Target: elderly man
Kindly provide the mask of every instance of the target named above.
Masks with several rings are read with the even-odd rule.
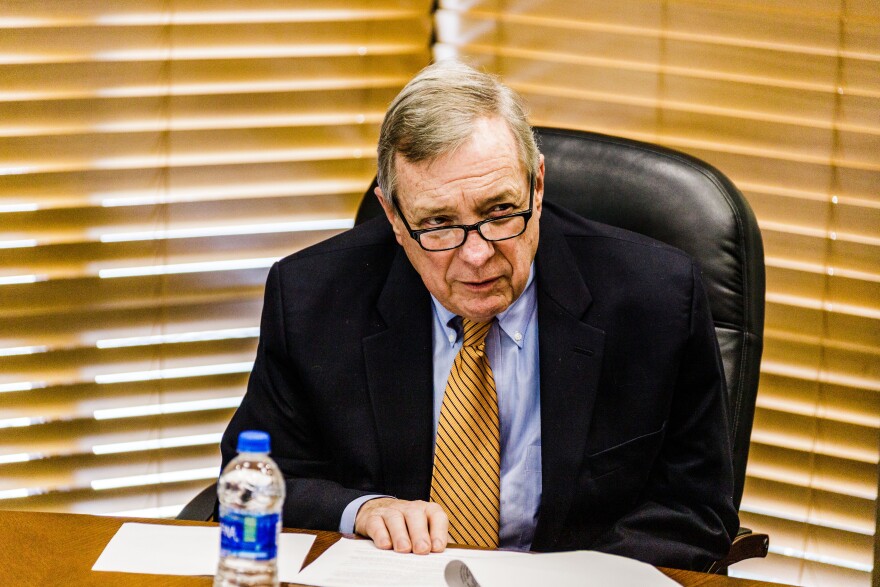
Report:
[[[726,553],[739,524],[733,502],[723,376],[709,309],[698,270],[684,253],[638,235],[592,222],[543,201],[545,169],[519,97],[495,79],[456,62],[440,62],[421,71],[391,104],[381,130],[377,195],[386,215],[277,262],[268,276],[258,353],[246,395],[222,441],[224,466],[234,455],[234,440],[242,429],[257,428],[271,433],[274,457],[288,481],[283,520],[286,526],[356,532],[372,538],[378,547],[418,553],[441,552],[449,542],[534,550],[594,549],[677,568],[703,569]]]

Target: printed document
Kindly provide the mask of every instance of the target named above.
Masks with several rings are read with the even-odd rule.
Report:
[[[608,587],[670,587],[679,585],[652,566],[626,558],[589,551],[543,554],[462,549],[448,549],[444,552],[425,555],[403,554],[377,549],[370,540],[354,540],[342,538],[294,579],[296,583],[326,587],[514,587],[546,584],[556,587]]]

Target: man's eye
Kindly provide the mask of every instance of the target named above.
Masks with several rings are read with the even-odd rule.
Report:
[[[514,206],[508,203],[504,203],[492,207],[488,213],[492,216],[499,216],[508,214],[513,212]]]
[[[435,217],[431,217],[423,220],[421,224],[427,228],[431,228],[440,227],[445,225],[449,223],[448,218],[440,216]]]

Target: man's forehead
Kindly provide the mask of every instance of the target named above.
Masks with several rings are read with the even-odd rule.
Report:
[[[458,166],[448,163],[444,164],[437,161],[427,165],[406,163],[398,169],[398,192],[411,196],[425,195],[438,196],[452,196],[475,192],[515,191],[520,181],[520,176],[525,177],[520,171],[518,166],[510,161],[498,159],[475,162],[470,165]]]
[[[512,175],[514,179],[523,173],[516,141],[512,132],[505,121],[499,118],[478,119],[468,140],[447,152],[429,160],[413,162],[399,152],[395,154],[395,163],[398,179],[398,194],[404,186],[409,191],[439,191],[449,185],[454,189],[457,184],[472,188],[479,188],[482,182],[488,187],[500,180],[504,180],[506,174]]]

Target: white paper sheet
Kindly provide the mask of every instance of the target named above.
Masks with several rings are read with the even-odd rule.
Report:
[[[292,582],[324,587],[445,587],[444,570],[447,564],[456,559],[470,561],[488,557],[497,560],[527,557],[532,555],[519,553],[457,549],[448,549],[444,552],[426,555],[404,554],[377,549],[371,540],[354,540],[342,538],[302,571]]]
[[[626,558],[588,551],[547,554],[533,554],[499,551],[484,551],[460,549],[449,549],[443,553],[425,555],[403,554],[377,549],[371,541],[341,539],[298,575],[292,582],[325,587],[533,587],[537,585],[551,585],[555,587],[608,587],[670,587],[679,585],[652,566]]]
[[[92,568],[93,571],[109,571],[154,574],[183,575],[214,575],[218,564],[220,539],[218,527],[179,526],[136,523],[124,523],[107,545]],[[306,534],[280,534],[278,548],[278,563],[279,579],[283,582],[291,582],[298,572],[314,541],[315,536]]]
[[[540,585],[551,585],[555,587],[656,587],[681,587],[677,583],[652,566],[632,559],[590,551],[576,551],[563,553],[537,554],[525,559],[507,560],[485,559],[462,561],[454,561],[448,565],[445,572],[448,587],[522,587]]]

